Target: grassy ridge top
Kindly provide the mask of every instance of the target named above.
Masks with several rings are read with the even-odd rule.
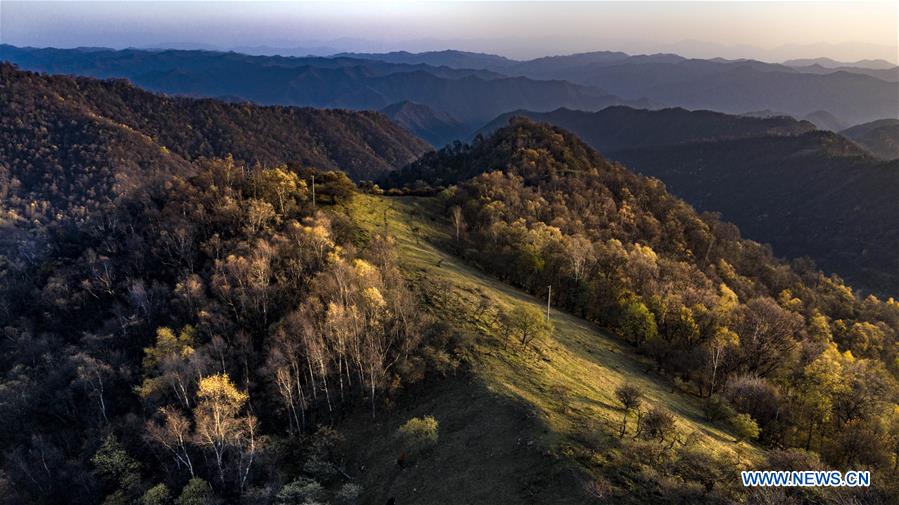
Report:
[[[358,195],[348,209],[355,221],[368,233],[384,231],[395,237],[401,263],[408,277],[437,287],[441,296],[433,296],[432,309],[460,330],[462,354],[473,376],[467,380],[452,380],[436,390],[436,398],[421,402],[408,412],[398,409],[395,419],[364,427],[359,436],[369,440],[381,440],[357,456],[370,470],[367,489],[383,488],[384,497],[396,496],[399,504],[424,495],[432,503],[519,503],[532,500],[539,503],[572,503],[586,498],[577,488],[567,487],[571,480],[544,478],[542,490],[528,485],[533,468],[523,474],[515,472],[517,458],[528,457],[547,474],[572,471],[582,478],[601,474],[604,463],[615,456],[617,440],[614,436],[623,415],[613,392],[624,382],[644,390],[647,406],[661,406],[676,414],[678,431],[708,452],[728,455],[744,466],[760,460],[762,452],[751,445],[734,443],[734,436],[705,421],[698,399],[678,392],[667,379],[650,372],[652,365],[619,340],[587,321],[552,309],[553,335],[527,349],[502,339],[492,318],[477,309],[485,297],[498,309],[509,309],[522,303],[542,310],[546,302],[516,290],[469,266],[438,246],[450,240],[441,216],[436,214],[440,202],[430,198],[393,198]],[[445,426],[457,426],[425,462],[400,472],[392,462],[399,450],[392,450],[390,435],[406,418],[432,414]],[[492,485],[452,485],[452,479],[482,479]],[[464,472],[445,472],[462,461],[470,467]],[[471,453],[491,455],[486,458],[471,458]],[[502,477],[513,478],[515,482],[502,482]],[[506,475],[496,475],[500,467]]]

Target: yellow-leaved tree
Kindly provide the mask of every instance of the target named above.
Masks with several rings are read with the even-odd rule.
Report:
[[[204,378],[200,381],[197,393],[197,404],[194,410],[196,444],[209,448],[214,454],[220,480],[224,484],[226,480],[226,454],[232,451],[239,487],[243,490],[252,463],[259,446],[256,417],[249,415],[240,415],[249,397],[247,393],[239,390],[231,381],[228,374],[216,374]]]

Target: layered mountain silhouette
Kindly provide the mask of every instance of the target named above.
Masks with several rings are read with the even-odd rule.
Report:
[[[466,136],[470,129],[445,112],[436,111],[428,106],[408,101],[404,101],[388,106],[380,111],[400,125],[437,147],[441,147],[448,143]]]
[[[839,133],[852,140],[861,146],[867,151],[873,155],[886,160],[899,159],[899,119],[882,119],[848,128]]]
[[[652,111],[620,106],[613,106],[597,112],[590,112],[562,109],[546,113],[520,110],[501,115],[482,128],[478,133],[486,134],[506,125],[513,116],[521,116],[559,126],[574,133],[593,147],[604,152],[613,152],[621,149],[675,144],[706,140],[736,138],[765,135],[796,135],[814,130],[816,126],[807,121],[800,121],[787,116],[777,116],[761,118],[736,116],[706,110],[690,111],[680,108],[672,108]]]
[[[613,104],[652,108],[662,105],[736,113],[767,109],[801,118],[818,111],[828,111],[846,126],[899,115],[899,67],[838,66],[833,69],[818,62],[796,66],[751,60],[691,59],[674,54],[633,55],[604,51],[518,61],[494,55],[457,51],[441,51],[420,53],[344,54],[333,57],[302,57],[260,56],[204,51],[157,51],[82,49],[67,50],[0,47],[0,57],[30,70],[87,75],[97,77],[124,77],[141,86],[166,93],[250,100],[256,103],[379,110],[398,102],[412,101],[449,114],[473,130],[499,114],[517,109],[548,111],[561,107],[593,111]]]
[[[811,122],[820,129],[838,132],[844,129],[848,126],[845,122],[828,111],[822,110],[818,110],[804,116],[803,119]]]
[[[248,100],[260,104],[379,110],[400,101],[413,101],[449,113],[458,120],[474,128],[502,113],[513,109],[551,110],[560,106],[594,110],[617,104],[651,105],[646,101],[623,100],[595,87],[560,81],[536,80],[524,77],[504,77],[485,70],[463,70],[423,65],[412,65],[347,58],[292,58],[244,55],[203,51],[140,51],[28,49],[0,45],[0,58],[16,63],[26,70],[103,77],[121,77],[150,90],[172,94]]]
[[[453,54],[453,58],[429,53],[406,55],[403,61],[428,64],[445,64],[463,68],[482,68],[505,74],[541,79],[560,79],[583,85],[596,86],[623,98],[644,98],[660,103],[694,109],[704,108],[731,113],[768,109],[799,117],[821,110],[829,111],[848,124],[860,123],[899,113],[899,67],[886,65],[870,68],[866,65],[849,65],[827,68],[815,62],[795,66],[750,60],[690,59],[673,54],[631,55],[619,52],[600,51],[570,55],[547,57],[512,63],[506,60],[494,63],[484,55],[460,52]],[[374,60],[384,56],[373,54],[364,56]]]

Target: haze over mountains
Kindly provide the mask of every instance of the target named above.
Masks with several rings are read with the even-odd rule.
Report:
[[[357,58],[425,64],[443,64],[460,68],[480,68],[511,75],[518,75],[538,79],[561,79],[580,84],[597,86],[623,98],[645,98],[668,105],[710,109],[733,113],[763,109],[772,109],[801,117],[817,110],[828,110],[852,124],[899,114],[899,83],[899,67],[872,69],[861,67],[843,67],[836,69],[824,69],[811,65],[795,67],[749,60],[726,60],[718,58],[709,60],[689,59],[674,54],[630,55],[619,52],[597,52],[539,58],[521,62],[474,53],[444,51],[429,53],[355,54]]]
[[[419,53],[343,54],[332,57],[307,57],[253,56],[205,51],[70,50],[18,48],[0,45],[0,57],[26,69],[56,73],[74,73],[98,77],[124,77],[148,89],[174,94],[249,100],[257,103],[378,110],[406,100],[430,107],[436,115],[447,114],[473,132],[500,114],[513,110],[550,111],[560,107],[592,111],[612,105],[628,105],[641,108],[676,106],[733,113],[760,110],[771,110],[801,118],[818,111],[827,111],[848,126],[899,115],[899,66],[890,69],[853,67],[826,69],[819,64],[795,67],[749,60],[689,59],[673,54],[631,55],[619,52],[595,52],[518,61],[494,55],[456,51]],[[438,144],[454,139],[432,137]]]
[[[95,77],[124,77],[145,88],[166,93],[248,100],[262,104],[270,104],[379,110],[395,103],[408,100],[426,105],[440,112],[450,111],[453,116],[473,129],[501,113],[519,108],[550,110],[560,106],[593,110],[616,104],[651,105],[646,100],[623,100],[595,87],[578,85],[563,81],[536,80],[524,77],[506,77],[481,69],[471,70],[429,66],[388,63],[345,58],[295,58],[269,57],[199,51],[181,51],[35,50],[1,46],[0,58],[16,63],[24,69],[56,73],[73,73]]]
[[[861,146],[872,155],[885,159],[899,159],[899,119],[882,119],[848,128],[839,133],[852,140]]]

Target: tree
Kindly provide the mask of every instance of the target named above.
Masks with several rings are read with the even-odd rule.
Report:
[[[80,383],[84,385],[90,395],[96,399],[98,411],[104,423],[110,423],[107,412],[106,393],[106,387],[114,372],[112,367],[103,361],[82,352],[77,354],[72,358],[76,365],[76,372]]]
[[[830,344],[822,353],[804,368],[803,375],[798,390],[798,414],[806,423],[806,439],[804,445],[806,451],[810,449],[813,435],[817,429],[821,427],[831,419],[834,400],[840,393],[847,390],[848,386],[843,379],[844,362],[852,360],[850,352],[844,355],[839,352],[834,344]]]
[[[743,306],[735,330],[740,337],[742,362],[745,373],[756,374],[763,377],[772,373],[789,358],[796,345],[795,335],[802,325],[802,316],[783,309],[772,298],[753,298]]]
[[[211,487],[205,480],[198,478],[192,478],[184,487],[175,502],[175,505],[212,505],[214,497]]]
[[[276,496],[275,504],[280,505],[301,505],[321,503],[326,494],[324,489],[320,483],[307,477],[301,477],[283,486]]]
[[[335,204],[339,204],[347,202],[355,194],[356,185],[344,172],[338,171],[328,171],[316,173],[316,187],[315,194],[319,196],[319,201]]]
[[[109,434],[102,445],[91,459],[98,473],[110,481],[114,483],[116,489],[115,493],[124,498],[135,495],[138,491],[140,484],[140,464],[126,452],[113,435]]]
[[[174,407],[168,406],[160,409],[159,413],[163,419],[162,425],[152,421],[148,421],[146,427],[146,438],[151,441],[165,448],[174,458],[177,466],[186,468],[191,478],[195,476],[193,463],[190,455],[189,446],[191,442],[190,421]]]
[[[592,260],[593,248],[592,241],[581,235],[570,236],[566,235],[563,238],[563,243],[564,249],[569,261],[571,270],[573,274],[575,283],[578,283],[583,272],[587,264]]]
[[[192,326],[186,325],[177,334],[168,327],[157,328],[155,345],[144,349],[143,370],[144,380],[137,390],[138,394],[145,399],[171,391],[183,408],[190,408],[192,404],[192,389],[205,368],[204,358],[195,352],[196,340],[196,331]]]
[[[893,466],[892,470],[895,475],[899,469],[899,405],[893,404],[891,409],[887,412],[888,432],[888,448],[891,450],[893,459]]]
[[[164,484],[158,484],[150,488],[143,494],[140,501],[140,505],[170,505],[172,501],[171,494],[168,487]]]
[[[283,216],[292,211],[296,205],[298,200],[306,200],[307,184],[285,166],[281,166],[270,169],[264,169],[255,174],[251,180],[254,191],[259,198],[266,201],[274,206],[279,214]]]
[[[553,326],[551,322],[548,322],[541,311],[529,305],[518,304],[510,311],[505,311],[500,314],[500,323],[504,328],[506,333],[518,339],[521,344],[526,347],[536,339],[548,338],[552,334]]]
[[[461,234],[465,227],[464,217],[460,206],[453,206],[450,213],[451,217],[452,224],[455,232],[455,240],[458,246],[461,239]]]
[[[758,424],[749,414],[744,413],[740,413],[731,418],[730,423],[736,435],[736,441],[739,442],[745,440],[754,440],[758,438],[760,431]]]
[[[622,335],[628,341],[638,345],[658,337],[658,330],[654,314],[648,309],[644,303],[634,296],[629,297],[622,297],[619,301],[619,308],[620,312],[618,320],[618,325]]]
[[[657,440],[662,443],[675,433],[675,419],[673,414],[666,410],[660,407],[654,407],[649,411],[642,415],[638,420],[638,427],[636,432],[634,438],[642,438],[648,440]]]
[[[740,342],[739,335],[727,328],[723,327],[719,327],[708,343],[708,351],[707,351],[711,372],[708,395],[710,397],[715,391],[717,385],[718,373],[720,367],[726,355],[737,350]]]
[[[252,416],[241,417],[240,413],[248,399],[248,395],[235,387],[227,374],[216,374],[201,379],[197,394],[198,402],[194,410],[196,440],[202,446],[208,447],[214,454],[220,482],[225,484],[225,454],[230,448],[248,446],[254,456],[256,448],[256,419]]]
[[[622,405],[624,409],[621,428],[619,434],[620,438],[624,436],[626,432],[628,416],[630,412],[638,410],[642,404],[642,392],[635,386],[628,384],[623,384],[615,390],[616,397]]]

